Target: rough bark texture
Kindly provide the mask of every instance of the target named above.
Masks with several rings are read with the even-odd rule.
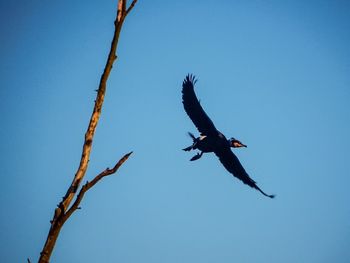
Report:
[[[86,191],[88,190],[104,177],[111,174],[115,173],[122,164],[127,160],[131,153],[131,152],[127,154],[119,160],[113,169],[107,169],[95,177],[91,182],[87,182],[81,189],[73,205],[70,207],[72,201],[77,192],[87,170],[95,131],[100,117],[105,94],[107,81],[112,68],[113,64],[117,57],[116,53],[119,37],[124,20],[128,14],[136,4],[137,0],[133,0],[129,7],[126,9],[126,0],[118,0],[118,6],[116,19],[114,23],[115,24],[115,28],[110,50],[106,64],[103,73],[101,77],[93,111],[85,136],[81,158],[79,166],[71,184],[62,200],[55,209],[49,232],[38,262],[43,263],[49,262],[52,252],[61,229],[63,225],[76,209],[78,209],[81,201]]]

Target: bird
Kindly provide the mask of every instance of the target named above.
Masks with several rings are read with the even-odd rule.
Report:
[[[232,152],[231,147],[233,148],[248,147],[245,144],[234,138],[227,139],[224,134],[217,130],[214,124],[202,107],[195,93],[194,88],[197,81],[196,77],[192,74],[188,74],[183,81],[182,86],[182,100],[185,111],[200,133],[200,137],[195,137],[192,133],[188,133],[193,140],[193,144],[183,149],[185,151],[197,150],[201,151],[191,158],[190,161],[195,161],[202,157],[203,153],[209,153],[213,152],[219,159],[222,164],[226,169],[229,172],[244,183],[260,192],[265,196],[272,198],[276,196],[267,194],[257,186],[256,182],[250,177],[234,153]]]

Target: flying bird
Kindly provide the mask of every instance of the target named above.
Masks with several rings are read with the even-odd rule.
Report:
[[[244,183],[257,190],[267,197],[274,198],[274,195],[268,195],[258,187],[255,181],[251,179],[234,153],[232,152],[231,148],[247,147],[245,144],[234,138],[227,139],[220,131],[218,131],[212,121],[203,109],[194,91],[194,87],[197,81],[194,75],[188,74],[185,78],[182,85],[182,97],[184,108],[187,114],[197,128],[200,133],[200,137],[195,137],[192,133],[188,133],[193,140],[193,144],[183,149],[185,151],[197,150],[201,151],[191,158],[191,161],[195,161],[202,157],[203,153],[213,152],[219,159],[222,164],[226,169],[226,170],[239,179]]]

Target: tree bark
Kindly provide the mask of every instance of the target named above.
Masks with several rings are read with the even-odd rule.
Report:
[[[80,163],[72,182],[61,202],[58,205],[54,212],[54,214],[49,232],[38,262],[41,263],[45,263],[49,262],[52,252],[61,229],[65,222],[72,214],[76,210],[85,193],[89,189],[105,176],[115,173],[122,164],[127,160],[131,153],[127,154],[119,160],[113,169],[107,169],[95,177],[92,181],[85,184],[81,189],[74,204],[70,207],[72,201],[78,190],[87,170],[95,131],[100,117],[105,95],[107,81],[113,66],[114,61],[118,58],[116,52],[120,34],[125,18],[135,5],[138,0],[133,0],[129,7],[126,9],[126,0],[118,0],[117,16],[114,23],[115,27],[113,38],[105,67],[100,80],[94,107],[85,136]]]

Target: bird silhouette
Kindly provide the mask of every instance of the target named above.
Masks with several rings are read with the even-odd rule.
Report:
[[[182,85],[182,97],[184,108],[187,114],[197,128],[200,133],[200,137],[195,137],[192,133],[188,133],[193,140],[192,145],[183,149],[185,151],[197,150],[201,151],[191,158],[191,162],[197,160],[205,153],[213,152],[219,159],[222,164],[231,174],[239,179],[244,183],[257,190],[267,197],[274,198],[274,195],[268,195],[258,187],[255,181],[251,179],[240,162],[236,155],[232,152],[231,148],[248,147],[234,138],[228,139],[219,131],[216,128],[212,121],[203,109],[194,91],[194,87],[197,81],[194,75],[188,74],[185,78]]]

